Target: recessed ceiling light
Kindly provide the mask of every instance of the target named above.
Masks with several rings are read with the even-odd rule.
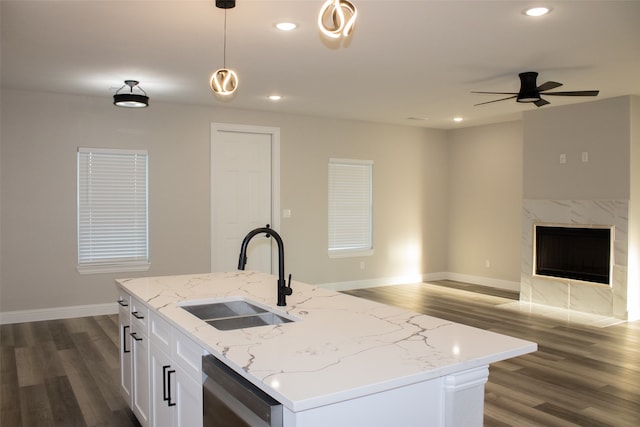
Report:
[[[527,16],[536,17],[542,16],[545,15],[550,12],[550,8],[546,7],[534,7],[526,10],[524,12]]]
[[[458,122],[462,122],[463,120],[463,118],[461,117],[455,117],[454,116],[453,121]]]
[[[277,101],[282,99],[282,96],[280,95],[270,95],[268,98],[272,101]]]
[[[276,28],[282,31],[291,31],[297,28],[297,26],[295,23],[287,22],[276,23]]]

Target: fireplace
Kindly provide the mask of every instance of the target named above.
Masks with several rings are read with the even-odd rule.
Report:
[[[618,318],[626,321],[629,311],[628,306],[629,290],[638,284],[628,283],[627,277],[632,269],[630,265],[629,225],[630,205],[628,200],[613,199],[601,200],[559,200],[523,199],[521,276],[520,301],[524,302]],[[554,276],[536,273],[537,263],[536,233],[538,227],[546,227],[604,229],[605,237],[599,241],[609,248],[604,250],[604,267],[599,268],[606,277],[599,282],[595,281]],[[581,249],[582,244],[574,242],[570,247]],[[572,270],[585,271],[581,266]],[[609,262],[605,261],[608,254]]]
[[[534,275],[604,284],[611,285],[613,226],[588,226],[534,224]]]

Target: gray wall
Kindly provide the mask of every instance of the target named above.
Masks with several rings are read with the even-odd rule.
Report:
[[[606,199],[630,199],[630,141],[629,110],[630,97],[618,97],[591,102],[529,111],[524,113],[524,199],[581,199],[585,200]],[[581,162],[582,152],[588,152],[588,162]],[[566,154],[566,164],[561,164],[559,160],[561,154]]]
[[[211,122],[234,123],[281,127],[281,206],[292,210],[291,219],[281,219],[281,231],[287,247],[287,268],[297,279],[312,283],[386,280],[410,275],[446,272],[450,265],[460,269],[459,273],[478,274],[465,262],[451,260],[465,251],[456,240],[457,251],[449,251],[449,231],[458,227],[469,227],[468,218],[456,218],[450,227],[450,197],[456,205],[468,197],[455,193],[468,191],[463,182],[449,183],[458,161],[467,161],[463,152],[449,147],[450,132],[417,128],[218,108],[155,103],[148,109],[133,111],[112,106],[109,99],[8,90],[2,90],[2,209],[0,310],[4,312],[109,303],[115,299],[114,279],[121,276],[158,275],[206,272],[210,269],[209,147]],[[150,235],[151,271],[143,273],[79,275],[76,270],[76,148],[80,146],[147,148],[150,155]],[[374,160],[375,222],[375,253],[372,257],[330,260],[327,256],[326,187],[328,157],[350,157]],[[495,190],[486,187],[488,200],[501,206],[521,203],[514,191],[497,202]],[[474,196],[464,207],[474,212],[487,205],[480,189],[474,189]],[[477,143],[486,146],[487,155],[477,161],[493,161],[494,138],[481,137]],[[499,125],[491,132],[519,140],[514,124],[507,124],[503,132]],[[502,253],[491,253],[494,260],[508,259],[515,249],[506,244]],[[471,134],[452,139],[454,146],[472,143]],[[509,179],[502,171],[495,171],[499,178],[520,181],[516,165]],[[522,162],[517,148],[499,155],[518,156],[506,162]],[[506,269],[494,272],[497,279],[514,280]],[[478,171],[490,175],[495,168],[478,165]],[[365,261],[366,269],[360,270],[360,261]]]
[[[630,192],[631,196],[629,212],[630,219],[629,226],[629,260],[628,283],[631,284],[628,293],[628,306],[630,314],[630,318],[640,319],[640,96],[631,97],[631,109],[632,113],[631,118],[630,145]]]
[[[449,134],[450,165],[449,170],[449,226],[448,271],[470,275],[519,282],[520,278],[520,234],[513,231],[521,228],[522,172],[522,121],[461,129]]]

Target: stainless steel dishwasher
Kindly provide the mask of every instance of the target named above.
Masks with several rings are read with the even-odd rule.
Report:
[[[274,426],[283,426],[283,412],[281,403],[274,399],[234,371],[212,355],[202,357],[203,372],[207,375],[203,387],[203,427],[222,426],[226,427],[247,426],[251,427]]]

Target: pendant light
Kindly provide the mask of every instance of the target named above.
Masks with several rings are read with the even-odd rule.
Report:
[[[226,68],[226,15],[227,9],[234,8],[235,6],[235,0],[216,0],[216,7],[217,7],[225,10],[224,22],[223,68],[216,70],[212,75],[210,81],[210,87],[217,95],[228,96],[234,93],[238,86],[238,79],[237,74],[233,70]]]
[[[321,32],[328,37],[336,39],[342,36],[346,38],[350,35],[353,30],[357,16],[357,10],[354,4],[346,0],[326,0],[320,10],[318,17],[318,25]]]
[[[144,90],[139,86],[139,82],[134,80],[125,80],[123,86],[116,91],[113,102],[116,106],[132,108],[143,108],[149,106],[149,98]],[[121,93],[119,92],[126,87],[129,87],[129,92]],[[140,93],[134,93],[134,88],[138,90]]]

